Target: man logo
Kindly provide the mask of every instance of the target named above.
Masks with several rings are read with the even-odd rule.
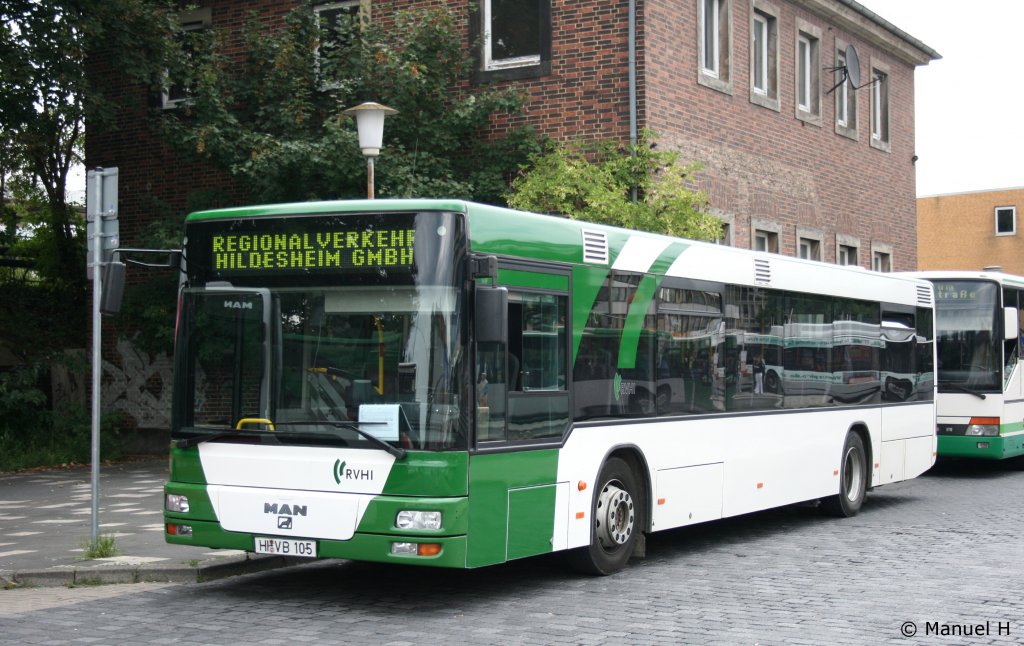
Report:
[[[288,516],[278,517],[277,522],[278,529],[284,529],[289,530],[293,529],[293,521],[292,517]]]

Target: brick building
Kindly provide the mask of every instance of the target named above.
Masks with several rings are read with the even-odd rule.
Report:
[[[523,120],[536,126],[542,133],[562,139],[628,139],[632,133],[648,127],[660,134],[660,146],[681,151],[684,160],[704,163],[699,185],[710,195],[712,209],[727,223],[724,243],[874,268],[901,270],[916,268],[914,145],[914,68],[939,57],[933,50],[852,0],[485,0],[475,3],[448,1],[464,18],[467,45],[479,43],[478,70],[468,82],[515,83],[531,96]],[[146,110],[153,100],[144,90],[124,85],[117,90],[125,97],[117,133],[89,135],[86,148],[88,166],[120,166],[122,237],[128,243],[155,201],[185,211],[188,192],[219,189],[228,203],[244,200],[219,173],[176,159],[147,125]],[[181,13],[185,27],[237,31],[252,10],[273,21],[304,1],[255,2],[236,0],[201,0],[197,9]],[[386,20],[396,9],[440,4],[439,0],[339,0],[310,4],[317,12],[359,11],[370,20]],[[848,45],[856,50],[861,88],[857,89],[836,69],[847,65]],[[169,110],[180,101],[173,88],[161,100]],[[104,74],[104,61],[97,61],[96,73]]]
[[[1005,189],[921,197],[917,201],[919,253],[918,268],[922,270],[952,269],[959,270],[978,270],[990,266],[999,266],[1007,273],[1024,275],[1024,247],[1018,222],[1018,215],[1024,207],[1024,188]]]
[[[297,6],[308,3],[323,19],[337,12],[359,12],[361,18],[386,24],[397,9],[450,4],[463,23],[466,46],[474,48],[478,66],[466,84],[515,84],[530,97],[523,114],[493,123],[496,130],[526,123],[555,139],[628,140],[647,127],[659,133],[659,147],[680,151],[683,160],[703,163],[698,185],[709,194],[712,211],[724,221],[723,243],[884,270],[917,269],[914,154],[914,69],[939,57],[935,51],[852,0],[336,0],[198,0],[179,16],[185,29],[215,29],[236,36],[253,11],[271,25]],[[87,132],[86,153],[88,167],[120,167],[120,244],[130,247],[151,216],[160,210],[187,213],[190,194],[213,192],[224,206],[248,201],[225,175],[192,160],[182,161],[162,142],[149,113],[154,105],[174,110],[185,97],[174,86],[158,97],[115,74],[110,60],[95,59],[90,72],[121,100],[116,132]],[[141,426],[164,426],[160,412],[136,414],[134,410],[167,411],[162,401],[143,401],[127,410]],[[152,376],[140,369],[128,381],[169,383],[169,366],[160,364]],[[120,363],[152,366],[119,344]],[[137,396],[128,383],[123,397]]]

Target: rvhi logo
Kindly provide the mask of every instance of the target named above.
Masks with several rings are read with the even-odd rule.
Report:
[[[346,462],[339,459],[335,463],[333,471],[336,483],[340,484],[342,480],[373,480],[374,474],[372,469],[355,469],[346,467]]]

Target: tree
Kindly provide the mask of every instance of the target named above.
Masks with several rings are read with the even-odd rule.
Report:
[[[531,157],[529,166],[513,183],[513,189],[508,198],[509,205],[519,209],[564,215],[570,218],[693,239],[716,240],[721,236],[721,221],[708,213],[706,195],[690,188],[693,174],[702,167],[698,164],[680,164],[676,152],[656,151],[651,143],[655,133],[645,132],[635,146],[606,141],[594,143],[552,144],[547,152]]]
[[[84,123],[82,98],[85,80],[81,34],[76,21],[77,13],[65,7],[68,3],[51,0],[9,0],[0,6],[0,58],[5,62],[0,69],[0,129],[9,152],[4,161],[4,210],[12,206],[7,199],[9,184],[19,177],[35,185],[45,197],[46,208],[35,224],[39,248],[35,269],[52,285],[58,288],[75,303],[84,302],[84,253],[82,249],[80,219],[67,203],[66,188],[68,174],[73,164],[81,161],[81,148]],[[15,217],[8,212],[5,218],[5,233],[12,242],[17,239]]]
[[[237,178],[255,201],[281,201],[365,196],[365,160],[358,149],[353,121],[341,112],[368,99],[399,110],[385,125],[385,151],[376,163],[377,195],[397,197],[431,196],[457,197],[502,203],[513,171],[539,148],[531,131],[517,128],[504,137],[488,136],[486,128],[492,115],[519,111],[523,98],[513,90],[470,89],[464,84],[472,65],[451,12],[446,9],[399,10],[390,24],[341,19],[333,26],[321,25],[310,7],[301,7],[287,14],[283,27],[273,28],[254,18],[243,31],[243,60],[234,59],[228,35],[191,32],[183,34],[194,65],[179,69],[176,81],[191,90],[183,109],[162,114],[164,132],[181,152],[206,160]]]

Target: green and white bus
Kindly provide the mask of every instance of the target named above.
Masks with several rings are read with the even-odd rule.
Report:
[[[932,292],[923,281],[452,200],[377,200],[260,206],[193,213],[186,222],[176,347],[170,481],[166,485],[165,521],[167,542],[270,554],[470,568],[562,550],[584,571],[611,574],[643,549],[644,534],[814,499],[837,515],[855,515],[871,487],[918,476],[933,465],[936,444],[933,387]],[[852,324],[858,330],[858,368],[880,373],[888,361],[889,331],[897,325],[917,348],[905,375],[915,386],[890,399],[878,383],[854,395],[831,377],[809,389],[754,389],[742,344],[811,325],[823,375],[845,370],[826,348],[848,346]]]
[[[1024,305],[1024,278],[997,271],[931,271],[912,274],[930,280],[935,286],[937,330],[938,372],[937,418],[938,450],[940,456],[1001,459],[1024,455],[1024,368],[1020,361],[1020,341],[1024,336],[1024,324],[1018,315]]]

